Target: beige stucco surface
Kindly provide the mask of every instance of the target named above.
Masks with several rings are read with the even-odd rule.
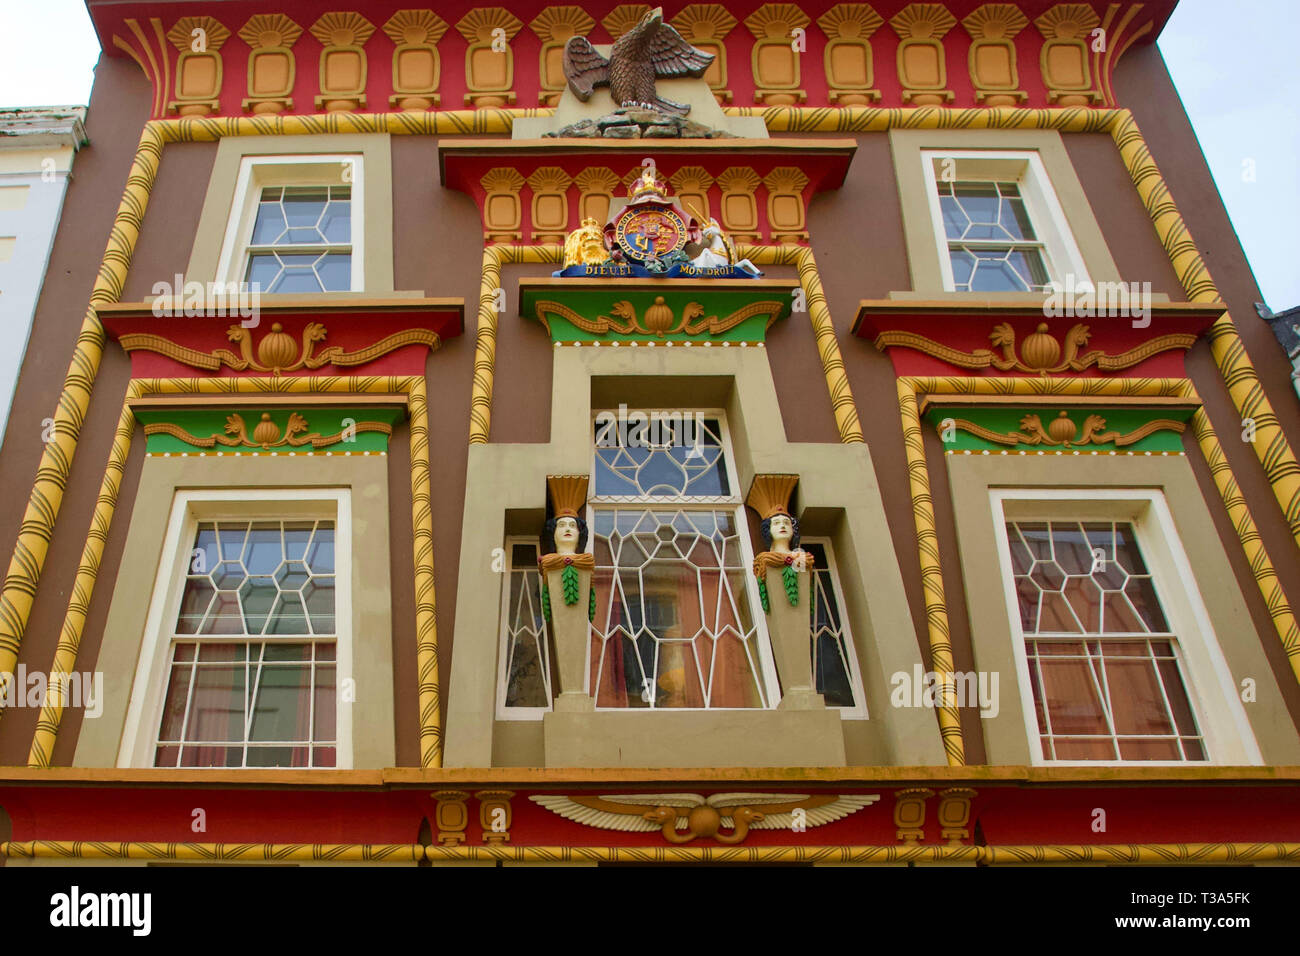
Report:
[[[1093,283],[1120,281],[1121,277],[1058,131],[1052,130],[893,130],[888,131],[900,199],[907,254],[912,280],[911,296],[902,290],[893,297],[943,298],[984,297],[988,294],[945,292],[921,151],[925,149],[1036,151],[1041,159]],[[1024,300],[1042,302],[1042,295],[1026,294]]]
[[[1288,765],[1300,762],[1300,743],[1260,642],[1277,636],[1256,631],[1188,461],[1184,456],[1079,456],[947,455],[964,582],[945,582],[948,588],[963,586],[969,609],[975,666],[981,671],[999,671],[1001,706],[996,717],[982,719],[989,764],[997,765],[1030,764],[1040,748],[1028,737],[1012,636],[1013,632],[997,543],[1004,532],[995,519],[989,493],[991,488],[1156,489],[1162,492],[1195,580],[1182,584],[1198,592],[1236,689],[1248,677],[1256,683],[1256,701],[1242,705],[1265,764]],[[1122,497],[1113,501],[1087,501],[1085,492],[1082,503],[1070,505],[1070,514],[1108,518],[1127,508],[1139,514],[1140,503],[1128,506]],[[1220,690],[1207,681],[1190,691],[1204,698]],[[1216,762],[1246,762],[1236,756]]]
[[[592,410],[626,404],[631,408],[721,408],[725,410],[742,493],[758,473],[800,473],[799,509],[818,515],[816,527],[804,531],[831,537],[864,684],[870,719],[839,719],[848,761],[866,763],[932,765],[945,763],[933,710],[889,708],[889,677],[920,662],[919,648],[885,518],[869,449],[865,444],[790,443],[786,439],[768,358],[763,348],[620,348],[587,346],[555,348],[550,442],[535,444],[483,444],[470,446],[460,561],[460,588],[500,595],[501,575],[491,571],[491,550],[500,546],[507,531],[520,532],[519,515],[528,516],[536,529],[545,510],[547,474],[589,474],[592,466]],[[495,719],[500,628],[500,600],[458,601],[448,709],[445,762],[448,767],[489,766],[496,757],[517,765],[540,766],[545,758],[539,737]],[[726,740],[734,727],[736,749],[743,745],[745,723],[717,724],[710,713],[662,715],[712,728]],[[640,760],[652,759],[660,746],[651,723],[646,725]],[[637,763],[637,755],[628,753],[625,765]],[[807,321],[799,314],[786,321]]]
[[[200,221],[186,272],[186,281],[215,282],[224,238],[235,196],[240,166],[244,157],[269,155],[309,157],[313,154],[360,154],[363,160],[364,204],[363,220],[365,293],[370,296],[392,292],[394,288],[393,265],[393,195],[390,138],[388,134],[328,134],[296,136],[224,136],[219,142],[211,177],[207,185]],[[264,300],[273,300],[275,296],[263,296]]]
[[[385,768],[395,764],[389,558],[387,456],[235,456],[148,457],[144,464],[119,573],[115,585],[96,669],[104,674],[103,714],[98,718],[83,720],[73,764],[80,767],[115,767],[144,638],[151,597],[165,546],[167,526],[175,491],[207,489],[347,488],[351,490],[352,540],[352,673],[356,691],[352,709],[353,733],[353,769]]]

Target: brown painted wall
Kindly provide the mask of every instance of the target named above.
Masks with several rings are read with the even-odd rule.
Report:
[[[436,138],[398,136],[393,138],[395,288],[465,298],[466,334],[449,340],[427,362],[438,630],[443,688],[450,680],[477,301],[482,260],[480,218],[469,197],[441,188],[437,182]],[[53,410],[150,99],[149,85],[130,61],[106,60],[99,66],[87,127],[92,141],[77,161],[0,460],[6,495],[0,510],[0,558],[7,564],[41,451],[40,424]],[[929,658],[915,536],[892,366],[882,354],[848,332],[858,301],[910,288],[897,191],[886,134],[864,134],[843,188],[816,198],[808,215],[814,249],[876,471],[922,654]],[[1300,445],[1300,411],[1289,383],[1290,367],[1251,306],[1259,294],[1156,49],[1142,46],[1128,53],[1116,76],[1117,92],[1132,109],[1240,328],[1294,448]],[[108,346],[20,658],[31,669],[49,669],[129,374],[126,356]],[[1181,300],[1181,289],[1108,135],[1066,135],[1064,142],[1122,275]],[[551,348],[541,325],[519,318],[515,288],[519,277],[549,274],[549,265],[504,268],[507,310],[499,319],[492,439],[498,442],[543,442],[550,434]],[[214,144],[168,145],[123,298],[144,300],[155,283],[185,269],[215,151]],[[409,431],[396,430],[389,459],[398,763],[419,762],[409,471]],[[1300,557],[1253,452],[1236,439],[1241,428],[1204,342],[1194,349],[1188,363],[1290,596],[1300,601]],[[771,329],[768,354],[778,383],[784,427],[791,441],[835,441],[835,425],[807,315],[795,315]],[[1300,694],[1199,451],[1189,443],[1190,459],[1293,716],[1300,722]],[[973,667],[947,478],[938,441],[930,436],[928,450],[956,666]],[[83,639],[80,668],[93,664],[129,519],[144,449],[137,434]],[[0,764],[25,762],[37,712],[17,707],[0,719]],[[55,762],[70,763],[80,716],[68,711]],[[965,714],[968,760],[984,759],[978,721]],[[498,542],[484,542],[484,562]]]
[[[78,154],[35,317],[31,340],[20,375],[0,457],[0,480],[5,490],[0,509],[0,563],[7,569],[42,451],[42,421],[53,415],[131,163],[152,98],[150,85],[133,62],[106,58],[98,65],[86,125],[90,144]],[[69,479],[18,662],[43,673],[50,667],[118,419],[127,376],[127,360],[120,350],[106,349]],[[25,707],[9,709],[0,720],[0,764],[25,764],[39,711]],[[112,580],[125,528],[116,527],[107,544],[103,568]],[[107,602],[97,602],[91,607],[87,635],[102,624]],[[64,736],[56,758],[68,763],[74,734]]]
[[[1115,90],[1122,103],[1131,109],[1199,250],[1229,310],[1293,451],[1300,448],[1300,406],[1290,380],[1291,367],[1267,324],[1256,316],[1253,304],[1262,298],[1185,112],[1156,46],[1143,46],[1128,52],[1115,73]],[[1254,451],[1241,441],[1242,425],[1206,343],[1200,341],[1189,354],[1188,370],[1199,392],[1293,610],[1300,612],[1300,552]],[[1229,520],[1199,451],[1189,455],[1270,660],[1293,718],[1300,728],[1300,688],[1287,662]]]

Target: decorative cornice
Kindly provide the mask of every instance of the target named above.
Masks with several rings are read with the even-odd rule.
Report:
[[[329,346],[319,353],[315,352],[317,344],[325,340],[327,332],[323,324],[312,322],[304,328],[300,343],[295,343],[277,321],[258,343],[255,356],[250,331],[238,324],[228,327],[227,336],[239,349],[239,356],[225,348],[204,352],[178,344],[161,335],[142,333],[131,333],[120,336],[119,341],[125,352],[144,351],[157,353],[192,367],[215,372],[224,365],[236,371],[252,370],[277,375],[302,369],[314,370],[330,364],[342,367],[362,365],[407,345],[423,345],[435,351],[441,344],[438,333],[425,329],[410,329],[392,334],[362,349],[347,351],[339,346]]]
[[[762,301],[750,303],[721,318],[716,315],[704,315],[704,307],[696,302],[686,303],[679,320],[660,295],[640,318],[633,303],[625,300],[617,301],[610,308],[611,315],[602,314],[591,320],[561,303],[549,300],[537,301],[535,309],[536,318],[550,332],[549,315],[562,317],[584,332],[601,336],[611,331],[623,335],[639,334],[660,337],[677,333],[719,335],[734,329],[746,320],[758,316],[767,317],[766,330],[781,316],[786,304],[779,301]]]
[[[1102,371],[1116,371],[1134,366],[1159,353],[1175,349],[1190,349],[1197,337],[1189,333],[1176,333],[1153,338],[1140,345],[1116,354],[1108,354],[1098,349],[1082,352],[1090,337],[1089,326],[1077,323],[1065,334],[1063,343],[1059,343],[1048,331],[1047,323],[1043,323],[1017,347],[1015,332],[1009,323],[1003,322],[995,326],[988,338],[1001,355],[989,348],[964,352],[910,331],[884,330],[875,338],[875,346],[881,350],[891,347],[901,347],[919,351],[960,368],[976,369],[992,367],[1000,371],[1021,371],[1045,376],[1069,370],[1079,372],[1095,366]]]
[[[308,421],[296,412],[291,412],[284,431],[272,420],[270,414],[264,412],[249,438],[245,421],[239,413],[233,413],[227,417],[224,434],[218,433],[203,437],[195,435],[179,425],[167,422],[145,424],[144,431],[146,436],[165,434],[198,448],[212,448],[218,445],[231,448],[260,448],[264,450],[284,446],[295,448],[309,447],[318,449],[342,442],[359,433],[376,433],[391,435],[392,425],[381,422],[358,422],[330,435],[308,432]]]
[[[1111,444],[1121,448],[1132,445],[1158,431],[1169,431],[1181,434],[1186,428],[1185,423],[1168,419],[1153,419],[1128,432],[1122,433],[1116,430],[1106,430],[1106,418],[1095,414],[1087,415],[1081,430],[1063,409],[1045,429],[1038,414],[1027,414],[1020,420],[1020,431],[999,433],[965,419],[945,419],[957,429],[993,443],[1012,446],[1023,444],[1036,446],[1040,445],[1065,448]]]

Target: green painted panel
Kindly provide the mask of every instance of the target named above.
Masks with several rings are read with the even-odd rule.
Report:
[[[703,282],[692,288],[633,288],[580,286],[572,288],[551,285],[541,288],[523,287],[521,313],[530,320],[543,321],[549,327],[552,342],[595,341],[670,341],[763,342],[768,325],[791,314],[791,288],[716,286]],[[588,322],[600,328],[581,327]]]
[[[1020,432],[1032,434],[1030,430],[1021,427],[1021,422],[1027,415],[1037,415],[1045,432],[1064,409],[1076,428],[1075,437],[1082,437],[1084,423],[1091,416],[1098,416],[1106,422],[1095,433],[1118,432],[1122,438],[1154,420],[1166,420],[1185,423],[1194,411],[1188,408],[1126,408],[1072,407],[1067,405],[1033,407],[1001,406],[980,408],[940,406],[928,409],[925,419],[943,436],[948,430],[951,439],[944,442],[945,450],[958,451],[1083,451],[1183,452],[1182,433],[1167,429],[1156,430],[1132,444],[1117,447],[1114,441],[1069,445],[1022,442],[1010,445],[988,440],[959,427],[947,430],[943,424],[947,419],[967,421],[999,434]]]
[[[301,409],[215,406],[201,409],[144,409],[136,411],[136,418],[149,430],[149,426],[167,425],[200,439],[207,439],[214,435],[235,438],[240,431],[231,416],[239,416],[243,422],[243,432],[249,441],[256,441],[255,430],[265,414],[277,431],[268,448],[243,444],[230,445],[214,442],[209,448],[197,445],[176,434],[160,431],[146,435],[146,449],[149,454],[200,454],[221,452],[227,454],[263,454],[382,453],[387,451],[389,435],[381,431],[365,431],[366,423],[380,423],[391,427],[403,418],[405,412],[399,408],[330,408],[312,406]],[[313,435],[334,436],[353,425],[357,426],[354,433],[318,449],[306,438]],[[297,429],[293,437],[299,445],[283,441],[291,417],[295,413],[305,420],[306,427]]]

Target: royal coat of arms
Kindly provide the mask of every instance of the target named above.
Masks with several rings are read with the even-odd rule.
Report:
[[[685,211],[677,199],[669,196],[667,185],[657,178],[655,168],[650,165],[630,187],[626,204],[602,226],[589,217],[566,239],[563,267],[553,274],[559,277],[591,277],[754,278],[763,274],[747,260],[739,260],[733,246],[716,220],[699,210]]]

